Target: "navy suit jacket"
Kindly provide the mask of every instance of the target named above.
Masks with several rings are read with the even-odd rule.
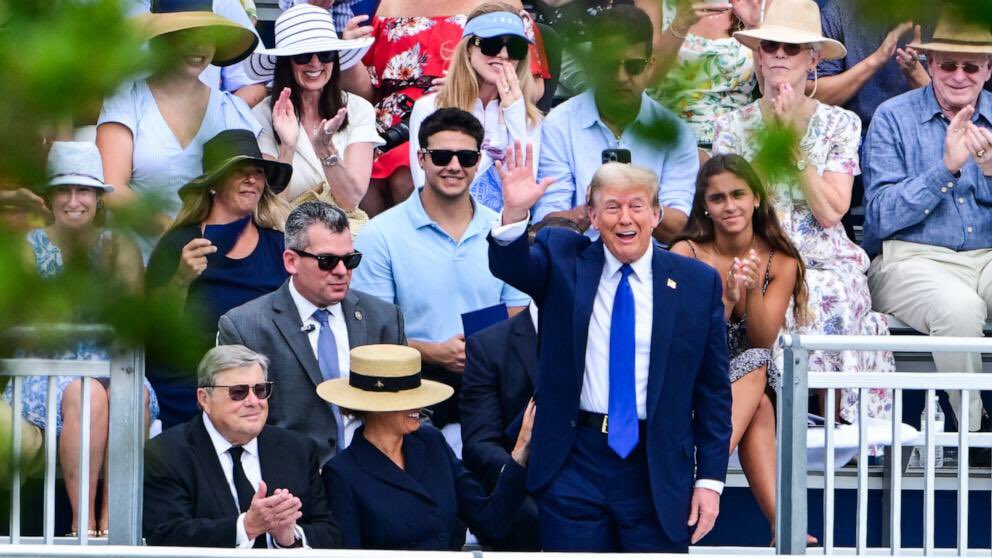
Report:
[[[661,526],[672,540],[684,540],[689,530],[686,525],[695,478],[725,481],[731,431],[731,391],[728,370],[728,354],[721,281],[715,270],[703,263],[652,247],[653,297],[653,320],[647,396],[647,424],[642,442],[646,447],[651,493]],[[604,244],[567,231],[545,229],[539,233],[533,246],[528,246],[526,234],[504,247],[490,237],[490,269],[495,276],[530,295],[538,305],[541,336],[537,390],[537,409],[528,468],[528,488],[533,492],[543,489],[556,475],[568,457],[575,441],[589,325],[594,301],[605,262]]]
[[[462,456],[467,467],[482,477],[490,487],[495,485],[501,470],[514,446],[519,428],[511,428],[520,418],[534,392],[537,376],[537,336],[529,310],[524,310],[512,318],[486,328],[466,340],[466,363],[460,400],[461,430],[463,443]]]
[[[404,470],[400,468],[363,436],[363,427],[357,431],[350,446],[329,461],[323,472],[328,499],[340,525],[345,548],[431,550],[461,550],[465,529],[458,519],[467,523],[472,530],[494,538],[502,537],[510,524],[510,520],[525,496],[525,470],[511,459],[491,496],[455,456],[439,430],[423,424],[419,429],[403,438]]]

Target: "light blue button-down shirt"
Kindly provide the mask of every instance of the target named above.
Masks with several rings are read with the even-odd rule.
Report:
[[[397,305],[404,314],[406,335],[410,339],[431,342],[442,342],[463,331],[460,314],[503,303],[510,307],[527,305],[531,300],[524,294],[496,278],[489,271],[487,235],[499,214],[473,201],[474,216],[458,243],[427,215],[418,190],[402,203],[372,219],[360,232],[355,243],[356,249],[363,253],[362,262],[353,274],[351,287]]]
[[[632,164],[654,171],[660,179],[659,201],[663,206],[679,210],[688,215],[691,208],[699,164],[696,138],[690,129],[673,114],[644,93],[637,119],[625,128],[618,139],[601,120],[593,92],[589,90],[559,105],[550,112],[542,125],[542,147],[540,155],[538,173],[539,178],[551,177],[556,179],[534,207],[534,221],[542,220],[549,212],[568,210],[586,203],[586,192],[591,179],[602,163],[602,150],[625,148],[630,151]],[[674,131],[674,137],[667,141],[660,141],[649,137],[661,130]]]
[[[969,158],[956,178],[943,163],[944,146],[949,120],[942,114],[931,85],[898,96],[880,105],[871,122],[863,150],[863,166],[865,193],[865,218],[863,247],[870,256],[880,254],[883,240],[900,240],[964,251],[992,247],[992,179],[985,176],[973,158]],[[972,121],[978,126],[992,129],[992,94],[982,90]]]

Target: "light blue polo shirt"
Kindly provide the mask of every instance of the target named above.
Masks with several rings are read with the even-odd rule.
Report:
[[[463,313],[503,303],[510,307],[528,305],[530,298],[493,276],[489,270],[487,235],[499,214],[473,201],[474,216],[458,243],[426,214],[418,189],[404,202],[377,216],[364,226],[356,238],[355,247],[364,255],[361,263],[353,273],[351,287],[399,306],[404,316],[406,336],[410,339],[431,342],[442,342],[463,331],[461,317]]]

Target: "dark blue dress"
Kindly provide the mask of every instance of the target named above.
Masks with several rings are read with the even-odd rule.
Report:
[[[215,344],[218,318],[234,308],[279,288],[288,276],[283,264],[284,237],[281,231],[258,227],[259,242],[252,254],[240,259],[233,259],[226,256],[250,221],[250,216],[226,225],[207,225],[201,235],[200,226],[195,224],[173,229],[165,234],[151,255],[146,276],[146,287],[149,291],[166,286],[173,278],[179,266],[183,247],[193,239],[202,237],[210,240],[219,250],[209,256],[206,270],[189,285],[183,315],[189,331],[185,338],[163,332],[158,341],[150,343],[147,352],[148,356],[147,375],[158,393],[161,409],[161,418],[164,428],[187,421],[198,413],[195,393],[197,363],[206,351]]]

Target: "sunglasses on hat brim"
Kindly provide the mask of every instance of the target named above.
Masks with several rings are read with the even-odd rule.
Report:
[[[529,45],[527,41],[520,37],[512,35],[503,35],[495,37],[485,38],[476,36],[472,38],[471,43],[479,48],[482,53],[487,56],[498,56],[505,46],[507,52],[507,57],[513,60],[519,61],[524,59],[528,53]]]

